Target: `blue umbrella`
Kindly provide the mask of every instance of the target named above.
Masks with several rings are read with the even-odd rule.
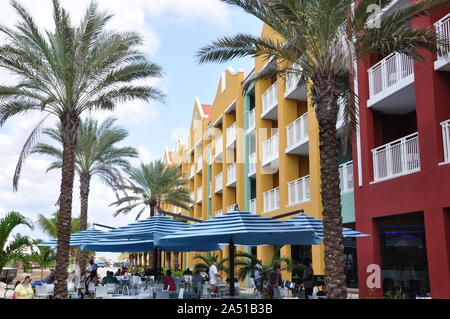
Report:
[[[167,236],[160,238],[157,242],[160,247],[171,246],[179,246],[195,244],[200,245],[207,245],[213,243],[221,244],[228,243],[230,254],[230,278],[234,278],[234,251],[235,245],[275,245],[292,244],[305,245],[320,244],[320,239],[313,230],[301,229],[291,223],[279,221],[269,218],[247,212],[237,211],[233,211],[213,219],[208,220]],[[230,281],[230,296],[234,296],[234,283],[232,279]]]
[[[90,229],[88,230],[87,230],[71,234],[70,237],[70,247],[80,247],[81,245],[97,241],[100,235],[101,237],[105,232],[98,230],[94,229]],[[58,240],[54,239],[47,242],[44,242],[37,245],[37,246],[46,247],[56,247],[57,245],[57,241]]]
[[[314,231],[319,237],[324,238],[324,231],[323,220],[322,220],[303,214],[292,218],[286,221],[297,226],[301,228],[301,229],[310,230]],[[343,234],[344,238],[351,237],[364,237],[371,236],[354,230],[349,228],[343,227]]]

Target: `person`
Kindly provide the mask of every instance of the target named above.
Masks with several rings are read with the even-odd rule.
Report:
[[[94,281],[95,284],[98,284],[98,278],[97,271],[98,267],[96,263],[95,263],[93,259],[92,258],[89,262],[90,265],[89,266],[87,270],[88,275],[87,278],[86,282],[86,286],[88,286],[90,282]]]
[[[50,273],[49,274],[44,280],[45,283],[48,284],[52,284],[54,283],[55,275],[55,271],[54,269],[50,269]]]
[[[189,267],[183,272],[183,275],[192,275],[192,272]]]
[[[107,271],[106,277],[103,278],[101,282],[102,285],[109,284],[117,284],[118,282],[117,278],[114,277],[112,271]]]
[[[312,296],[313,292],[314,282],[314,273],[311,260],[307,258],[304,262],[305,268],[303,274],[303,286],[305,290],[305,299],[308,299],[308,296]]]
[[[137,267],[133,275],[134,276],[141,277],[141,273],[140,275],[139,270]]]
[[[121,276],[121,268],[117,268],[119,269],[114,273],[114,276]]]
[[[213,258],[211,266],[209,268],[209,280],[211,287],[211,292],[215,294],[217,294],[218,290],[219,278],[221,278],[220,274],[218,272],[217,265],[216,267],[217,261],[214,259]]]
[[[127,268],[125,267],[123,268],[122,269],[120,275],[122,276],[126,275],[127,271]]]
[[[198,298],[201,290],[203,279],[203,277],[201,276],[199,271],[194,271],[193,275],[192,276],[192,285],[193,289],[196,294],[196,295]]]
[[[171,275],[171,270],[167,270],[166,273],[166,275],[163,281],[164,289],[166,289],[170,291],[176,291],[176,285],[172,276]]]
[[[13,299],[32,299],[34,298],[34,294],[33,290],[31,286],[31,274],[27,273],[23,273],[19,278],[19,283],[15,288],[14,292]]]
[[[282,279],[280,269],[280,265],[278,261],[274,261],[273,264],[272,269],[270,269],[267,273],[267,281],[266,292],[269,298],[273,299],[275,295],[274,290],[275,289],[279,288],[282,284]]]

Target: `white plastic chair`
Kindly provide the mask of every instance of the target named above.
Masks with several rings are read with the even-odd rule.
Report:
[[[88,290],[90,293],[94,293],[96,288],[95,285],[95,284],[96,283],[90,282],[88,286]]]
[[[117,288],[116,284],[112,283],[108,283],[110,284],[106,284],[107,292],[109,294],[113,294],[115,293]]]
[[[48,292],[46,287],[44,286],[36,286],[36,297],[43,297],[45,298],[50,296],[50,294]]]
[[[170,292],[168,291],[158,291],[156,295],[156,299],[170,299]]]
[[[54,293],[54,284],[46,284],[45,286],[47,290],[47,292],[49,295],[53,295]]]
[[[201,298],[204,299],[211,299],[211,288],[210,284],[204,284],[202,288],[202,294]]]
[[[97,286],[95,289],[95,297],[96,299],[100,298],[104,298],[107,297],[107,287],[105,286]]]
[[[184,288],[180,288],[179,290],[178,299],[183,299],[184,297]]]
[[[69,297],[74,297],[78,298],[78,294],[75,284],[72,282],[68,282],[68,293]]]

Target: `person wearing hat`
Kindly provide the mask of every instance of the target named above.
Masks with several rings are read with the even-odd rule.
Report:
[[[34,294],[33,290],[31,286],[31,274],[27,273],[23,273],[18,279],[20,283],[16,286],[14,293],[13,299],[32,299],[34,298]]]

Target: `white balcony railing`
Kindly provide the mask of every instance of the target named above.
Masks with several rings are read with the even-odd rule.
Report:
[[[393,178],[421,170],[420,169],[419,140],[418,133],[415,133],[384,145],[372,150],[374,170],[374,181],[380,181]]]
[[[266,164],[279,158],[279,134],[277,133],[263,143],[263,163]]]
[[[216,193],[221,191],[223,188],[223,173],[221,172],[215,176],[215,191]]]
[[[305,202],[310,201],[310,179],[309,175],[304,177],[300,178],[289,183],[288,184],[288,197],[289,205],[293,205]]]
[[[248,171],[249,176],[252,176],[256,174],[256,152],[255,152],[249,155],[249,173]]]
[[[279,188],[276,188],[269,191],[265,192],[264,192],[263,196],[264,200],[264,212],[269,212],[280,208],[280,203]]]
[[[195,193],[193,192],[191,192],[190,195],[191,202],[189,206],[192,207],[194,202],[195,202]]]
[[[223,136],[221,135],[217,137],[215,143],[215,157],[217,157],[221,155],[223,151]]]
[[[287,95],[291,92],[296,89],[300,80],[301,76],[298,72],[298,74],[293,72],[287,72],[286,75],[286,80],[285,95]],[[296,63],[295,65],[293,65],[292,69],[297,70],[301,70],[300,65],[299,67]]]
[[[270,88],[263,93],[262,98],[262,113],[264,114],[271,110],[273,108],[278,104],[277,86],[277,82],[275,82]]]
[[[231,185],[235,183],[236,183],[236,163],[233,163],[227,167],[227,185]]]
[[[354,189],[353,167],[353,162],[351,161],[346,163],[339,166],[340,180],[340,184],[341,194],[346,194],[344,193],[352,192]]]
[[[344,101],[341,99],[339,99],[338,102],[339,109],[337,118],[336,127],[339,128],[344,125],[344,114],[345,108]]]
[[[202,156],[199,156],[196,161],[197,168],[196,172],[199,173],[203,170],[202,169],[203,163]]]
[[[194,163],[190,165],[189,172],[189,178],[192,179],[195,175],[195,165]]]
[[[236,127],[236,122],[234,122],[231,126],[227,128],[226,133],[226,138],[227,146],[228,146],[236,141],[236,136],[237,132]]]
[[[450,120],[444,121],[446,122],[441,123],[442,127],[443,135],[444,158],[444,162],[446,163],[450,163]]]
[[[293,122],[287,126],[287,147],[293,146],[294,145],[302,141],[306,141],[308,138],[308,113],[305,113],[305,114],[301,116]]]
[[[435,27],[438,37],[445,40],[450,42],[450,13],[435,23]],[[442,47],[440,47],[440,52],[438,52],[438,60],[449,60],[450,58],[450,52],[448,48]]]
[[[215,217],[218,217],[223,215],[223,211],[221,210],[217,210],[215,213]]]
[[[400,53],[394,52],[383,59],[368,70],[369,78],[369,84],[370,98],[372,98],[386,90],[414,73],[413,60],[405,55]]]
[[[235,211],[235,209],[236,203],[233,204],[228,206],[227,207],[227,212],[231,212]]]
[[[256,128],[256,117],[255,112],[256,108],[254,108],[249,112],[248,119],[248,130],[250,131]]]
[[[202,186],[201,185],[197,190],[197,197],[196,202],[198,203],[202,202],[203,190]]]
[[[255,199],[251,199],[249,202],[249,210],[252,214],[256,214],[257,213],[256,206],[257,201],[256,198]]]

